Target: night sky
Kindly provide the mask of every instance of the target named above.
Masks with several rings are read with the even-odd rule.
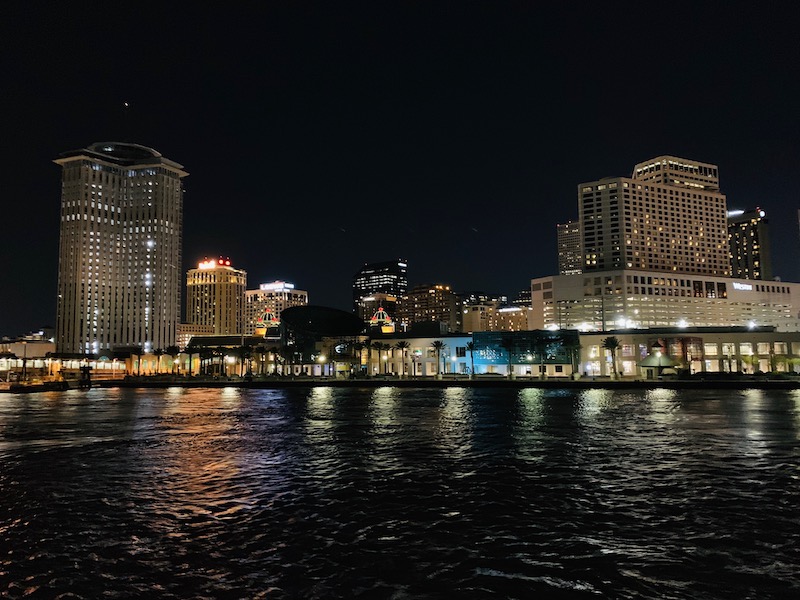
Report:
[[[635,3],[547,3],[471,2],[271,3],[250,10],[217,3],[215,12],[169,3],[84,4],[60,3],[57,7],[5,9],[2,21],[2,177],[0,335],[17,335],[55,322],[61,168],[51,162],[62,152],[102,141],[129,141],[149,146],[185,166],[184,271],[205,257],[228,256],[248,273],[249,287],[283,278],[308,291],[311,303],[349,309],[351,278],[363,263],[403,257],[409,261],[409,283],[444,282],[457,289],[516,295],[534,277],[557,273],[554,224],[577,217],[576,185],[605,176],[629,176],[634,164],[664,153],[717,164],[730,209],[761,206],[771,219],[775,273],[788,281],[800,281],[797,178],[800,165],[800,44],[796,30],[799,10],[789,3]]]

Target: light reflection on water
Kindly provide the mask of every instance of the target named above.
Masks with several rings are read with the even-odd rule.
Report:
[[[800,527],[797,465],[800,460],[800,392],[734,392],[654,390],[642,392],[448,388],[422,391],[388,386],[375,389],[205,390],[172,388],[159,391],[97,390],[57,395],[3,396],[0,412],[0,576],[9,596],[75,594],[88,598],[156,594],[166,597],[350,598],[360,595],[379,598],[581,597],[785,597],[800,594]]]

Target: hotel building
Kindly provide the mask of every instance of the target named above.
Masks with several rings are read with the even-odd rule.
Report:
[[[246,285],[246,272],[234,268],[229,259],[221,258],[217,260],[203,260],[196,269],[190,269],[187,273],[187,304],[186,317],[189,324],[211,326],[213,335],[239,335],[243,333],[244,296]]]
[[[582,241],[580,223],[575,221],[568,221],[567,223],[561,224],[557,224],[557,236],[558,264],[559,274],[566,275],[578,274],[582,272],[582,266],[583,262],[581,245]]]
[[[398,316],[399,306],[405,297],[408,290],[407,262],[401,259],[397,260],[366,264],[354,275],[352,287],[353,301],[353,313],[362,314],[366,309],[362,307],[362,299],[375,296],[375,294],[385,294],[396,299],[394,307],[383,307],[392,319],[396,321]]]
[[[416,323],[436,322],[444,325],[447,331],[451,333],[460,332],[462,327],[462,306],[460,298],[452,291],[449,285],[443,284],[425,284],[416,286],[409,291],[407,301],[403,303],[400,312],[400,323],[406,323],[411,327]]]
[[[580,225],[583,232],[584,273],[580,275],[559,275],[532,280],[532,327],[607,331],[616,328],[772,326],[778,331],[800,331],[800,284],[732,278],[725,195],[719,192],[719,173],[715,165],[668,156],[663,156],[636,165],[631,178],[607,178],[578,186]]]
[[[728,212],[728,228],[731,265],[733,277],[748,279],[768,280],[772,279],[771,255],[768,222],[765,211],[758,208],[747,211],[737,210]]]
[[[707,275],[725,277],[731,275],[728,243],[726,197],[719,190],[718,168],[714,165],[670,156],[662,156],[636,165],[631,177],[613,177],[578,185],[578,211],[583,240],[584,272],[629,269]]]
[[[182,178],[188,175],[180,164],[167,159],[153,149],[130,143],[106,142],[62,154],[55,162],[62,167],[62,181],[56,337],[56,350],[61,353],[96,354],[105,349],[140,347],[146,352],[174,345],[180,313],[180,277],[183,201]]]
[[[532,310],[531,324],[534,329],[570,329],[606,331],[619,328],[761,326],[773,326],[778,331],[800,331],[800,283],[769,282],[719,277],[666,273],[628,269],[569,276],[550,276],[532,280]]]
[[[253,336],[258,319],[269,311],[274,317],[279,318],[282,311],[289,307],[308,305],[308,291],[296,289],[293,283],[281,281],[260,284],[258,290],[249,290],[245,292],[245,333]]]

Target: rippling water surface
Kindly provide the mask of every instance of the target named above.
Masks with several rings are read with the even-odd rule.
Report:
[[[0,397],[0,596],[42,598],[534,598],[767,598],[800,597],[800,393],[794,392],[478,390],[460,388],[417,390],[386,387],[377,389],[207,390],[104,390]]]

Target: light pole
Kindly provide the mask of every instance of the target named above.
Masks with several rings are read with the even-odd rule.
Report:
[[[455,379],[456,373],[456,363],[457,359],[456,355],[451,357],[452,361],[452,371]]]
[[[27,341],[22,340],[23,350],[23,354],[22,377],[22,381],[26,381],[27,375],[27,371],[26,367],[27,361]]]
[[[320,354],[318,357],[318,361],[320,364],[320,373],[321,377],[325,377],[325,360],[326,358],[324,354]]]

